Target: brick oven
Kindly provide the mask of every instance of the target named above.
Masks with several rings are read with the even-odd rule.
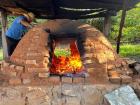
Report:
[[[30,84],[50,84],[73,83],[96,84],[104,83],[108,84],[113,83],[123,84],[124,83],[128,83],[132,81],[131,75],[133,74],[131,70],[129,70],[127,62],[117,55],[112,46],[109,42],[100,31],[93,27],[87,24],[84,24],[78,21],[66,20],[51,20],[47,22],[39,25],[38,25],[29,31],[23,38],[19,43],[9,60],[2,63],[2,67],[1,72],[5,75],[5,79],[9,85]],[[64,51],[65,53],[59,55],[59,53]]]

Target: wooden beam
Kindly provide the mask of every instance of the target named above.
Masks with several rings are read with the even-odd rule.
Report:
[[[108,16],[104,17],[104,23],[103,28],[103,32],[105,36],[109,36],[109,33],[111,29],[111,16],[107,15]]]
[[[5,60],[8,56],[8,52],[7,47],[6,37],[5,35],[7,28],[7,15],[5,11],[1,11],[0,14],[1,14],[1,18],[2,30],[2,40],[3,52],[3,56]]]
[[[119,32],[117,40],[117,49],[116,50],[118,54],[120,50],[120,43],[122,35],[122,32],[125,21],[126,14],[127,0],[123,0],[123,8],[122,15],[121,19]]]

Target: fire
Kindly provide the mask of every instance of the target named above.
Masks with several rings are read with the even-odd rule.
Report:
[[[70,41],[69,46],[70,53],[67,55],[63,54],[58,56],[53,52],[52,62],[51,66],[50,71],[52,74],[62,74],[73,73],[77,73],[81,72],[83,67],[82,62],[80,58],[80,56],[79,51],[77,47],[76,42],[77,41],[74,40]],[[68,49],[67,50],[68,52]]]

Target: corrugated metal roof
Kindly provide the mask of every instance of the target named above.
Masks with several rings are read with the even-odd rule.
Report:
[[[20,13],[28,11],[32,12],[39,18],[47,18],[51,19],[62,18],[72,19],[85,18],[98,17],[102,17],[108,15],[115,15],[117,11],[122,9],[123,1],[124,0],[0,0],[0,7],[5,9],[8,11],[20,12]],[[127,0],[127,9],[133,8],[136,3],[140,2],[140,0]]]

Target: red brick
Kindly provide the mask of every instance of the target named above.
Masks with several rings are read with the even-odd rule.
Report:
[[[93,65],[93,68],[87,68],[88,73],[93,73],[95,69]]]
[[[7,67],[11,64],[10,63],[6,62],[3,62],[3,67]]]
[[[126,73],[128,76],[133,76],[133,71],[129,70],[127,70]]]
[[[107,67],[108,70],[110,70],[114,68],[116,66],[113,64],[108,64]]]
[[[80,77],[77,77],[73,78],[73,83],[84,83],[84,78]]]
[[[38,77],[42,78],[46,78],[50,76],[50,73],[48,72],[46,73],[40,73],[39,72]]]
[[[39,73],[44,72],[48,72],[50,70],[47,68],[28,68],[28,72],[33,73],[34,72],[38,73],[41,72]]]
[[[127,64],[124,60],[122,63],[123,66],[127,65]]]
[[[36,35],[34,36],[33,37],[33,38],[38,39],[41,37],[37,35]]]
[[[132,77],[123,75],[121,77],[122,81],[122,85],[124,83],[128,83],[132,82]]]
[[[121,78],[119,77],[109,77],[109,79],[111,83],[115,83],[120,84],[121,82]]]
[[[88,64],[92,63],[92,60],[90,59],[88,60],[84,60],[83,64],[84,62],[84,64]]]
[[[119,76],[119,73],[116,71],[108,71],[108,75],[111,76]]]
[[[62,81],[60,82],[67,83],[72,83],[72,78],[70,77],[62,77]]]
[[[121,67],[121,64],[120,63],[116,63],[115,65],[117,68]]]
[[[9,73],[10,76],[12,77],[16,77],[17,76],[17,72],[12,71],[10,72],[6,72]]]
[[[50,76],[48,79],[49,83],[54,84],[60,84],[60,77],[58,76]]]
[[[41,56],[43,54],[35,52],[33,52],[35,53],[31,52],[29,52],[28,51],[27,56]]]
[[[92,58],[93,56],[93,54],[91,53],[88,53],[84,54],[85,55],[81,58]]]
[[[44,57],[43,63],[44,62],[45,63],[49,63],[50,62],[48,57]]]
[[[85,46],[84,49],[86,52],[90,52],[91,51],[91,47],[89,46]]]
[[[12,85],[20,85],[22,83],[20,78],[12,78],[9,80],[9,84]]]
[[[31,79],[27,78],[28,79],[24,79],[22,80],[23,84],[27,84],[31,83]]]
[[[23,71],[24,69],[24,67],[22,66],[17,66],[15,67],[17,71],[18,70]]]
[[[13,65],[8,66],[11,68],[9,69],[15,69],[16,66],[12,64]]]
[[[27,49],[29,50],[27,51],[37,51],[39,49],[35,47],[31,47]]]
[[[36,60],[26,60],[26,64],[31,64],[36,65]]]
[[[49,59],[50,55],[48,51],[44,52],[43,55],[44,57],[48,57]]]
[[[21,76],[22,79],[26,79],[33,78],[33,74],[29,73],[22,73]]]

